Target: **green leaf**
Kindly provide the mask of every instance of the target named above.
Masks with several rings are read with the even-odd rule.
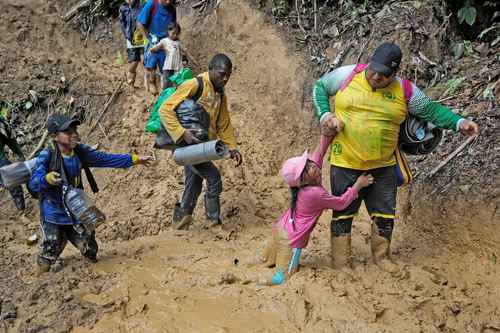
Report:
[[[471,41],[465,40],[463,41],[464,51],[466,55],[471,55],[473,52],[473,46]]]
[[[477,10],[474,7],[467,4],[459,10],[457,14],[459,21],[460,25],[461,24],[465,21],[468,25],[472,26],[474,23],[476,19],[477,14]]]
[[[493,101],[495,100],[495,96],[493,92],[493,89],[494,85],[490,85],[492,86],[488,86],[483,92],[483,98],[489,100]]]
[[[467,77],[459,77],[461,78],[457,78],[449,80],[446,82],[447,88],[443,95],[451,95],[455,93],[455,92],[466,78]]]
[[[461,58],[464,53],[464,44],[462,43],[456,43],[452,49],[452,51],[454,55],[454,59],[457,60]]]
[[[472,6],[468,8],[465,20],[466,20],[467,24],[469,24],[471,27],[475,22],[477,14],[477,10],[473,7]]]

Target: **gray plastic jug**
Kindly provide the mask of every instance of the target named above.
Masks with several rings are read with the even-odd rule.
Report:
[[[4,187],[8,188],[12,188],[27,183],[30,179],[32,173],[36,167],[37,158],[35,158],[30,160],[22,162],[16,162],[5,166],[0,169],[0,177],[1,183]]]
[[[96,228],[106,220],[104,213],[98,209],[90,198],[86,194],[82,189],[70,188],[66,193],[64,199],[65,205],[70,212],[78,222],[82,224],[88,229],[92,230]]]
[[[229,156],[229,149],[222,141],[218,140],[211,141],[179,148],[176,149],[173,154],[174,161],[178,164],[183,166],[188,165],[194,165],[210,161],[217,160],[225,158]]]

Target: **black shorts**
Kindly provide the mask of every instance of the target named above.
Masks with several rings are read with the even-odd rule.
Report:
[[[332,194],[336,196],[342,195],[348,188],[352,186],[360,175],[365,172],[371,174],[374,178],[374,184],[361,190],[357,198],[345,209],[341,211],[333,211],[332,222],[344,219],[352,219],[357,213],[364,199],[366,207],[371,218],[377,217],[390,218],[395,218],[397,186],[395,170],[395,166],[385,167],[364,171],[331,166],[331,182]]]
[[[136,62],[140,62],[141,60],[141,56],[143,52],[143,48],[127,48],[127,59],[128,63]]]

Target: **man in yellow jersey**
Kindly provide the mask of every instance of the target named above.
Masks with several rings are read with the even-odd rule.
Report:
[[[184,100],[199,95],[198,102],[210,116],[209,140],[220,138],[230,149],[231,158],[235,160],[238,167],[242,162],[242,157],[238,150],[235,136],[227,106],[227,100],[224,89],[232,73],[232,62],[225,54],[217,54],[212,59],[209,65],[209,71],[204,73],[200,74],[204,87],[199,87],[197,78],[186,81],[178,87],[176,91],[163,103],[159,110],[160,119],[166,130],[175,142],[183,141],[188,144],[200,143],[196,135],[195,131],[183,128],[177,118],[175,110]],[[219,197],[222,190],[222,178],[217,168],[211,161],[185,167],[185,188],[181,202],[175,205],[172,224],[177,229],[188,228],[192,221],[192,215],[198,198],[201,193],[203,180],[207,183],[205,199],[206,218],[210,225],[220,224],[220,202]]]
[[[397,186],[395,172],[396,161],[394,154],[398,141],[400,126],[406,118],[408,113],[432,123],[441,128],[458,131],[466,135],[478,135],[478,127],[475,122],[465,119],[454,113],[448,108],[431,100],[412,83],[396,76],[402,57],[400,47],[392,43],[383,43],[375,51],[367,67],[358,71],[359,65],[354,65],[341,67],[327,74],[318,80],[314,87],[313,96],[316,112],[320,119],[322,127],[328,129],[338,126],[337,119],[341,119],[345,125],[344,129],[336,136],[331,146],[331,180],[332,194],[339,195],[352,185],[360,174],[369,173],[375,177],[374,184],[360,191],[359,197],[343,211],[334,211],[331,224],[332,265],[337,268],[350,264],[351,248],[351,230],[353,220],[363,200],[373,221],[372,228],[371,246],[373,260],[383,268],[394,269],[394,265],[389,261],[390,247],[395,215]],[[335,112],[331,112],[329,102],[330,96],[335,96]]]

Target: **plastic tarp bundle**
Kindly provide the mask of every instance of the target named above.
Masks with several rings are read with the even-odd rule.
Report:
[[[217,160],[225,158],[229,156],[229,152],[228,148],[222,141],[218,140],[211,141],[175,149],[173,154],[173,158],[176,163],[183,166],[188,165],[194,165],[210,161]]]
[[[159,109],[163,102],[175,92],[176,88],[174,87],[169,87],[160,94],[151,111],[150,117],[147,123],[145,128],[146,132],[153,133],[157,133],[161,127],[161,123],[159,115]],[[170,77],[169,79],[177,86],[181,84],[185,81],[193,78],[193,74],[191,69],[187,68],[183,68],[183,69]]]
[[[22,162],[18,162],[10,164],[0,168],[0,180],[2,185],[7,188],[13,188],[28,182],[36,166],[37,160],[36,158],[30,160]]]

